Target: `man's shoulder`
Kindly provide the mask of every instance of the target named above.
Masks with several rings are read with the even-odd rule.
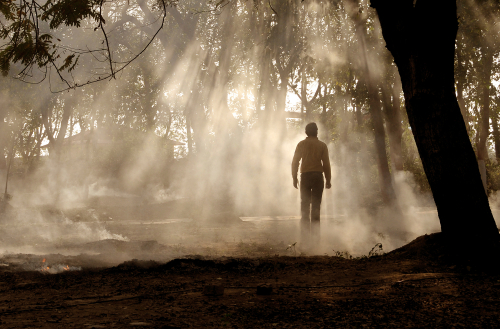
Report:
[[[327,148],[327,144],[324,142],[318,139],[314,141],[319,144],[323,147]]]
[[[297,145],[298,146],[304,145],[309,143],[310,141],[308,139],[304,139],[300,141],[299,141]]]
[[[319,144],[325,147],[327,147],[327,144],[317,138],[312,139],[308,138],[306,138],[302,140],[296,145],[302,145],[311,143],[312,144]]]

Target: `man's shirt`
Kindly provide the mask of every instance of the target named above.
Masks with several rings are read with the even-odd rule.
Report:
[[[331,170],[327,145],[316,137],[312,136],[308,136],[307,138],[298,143],[292,162],[292,176],[296,179],[298,171],[300,159],[301,160],[300,171],[301,173],[310,172],[324,172],[325,178],[327,182],[331,182]]]

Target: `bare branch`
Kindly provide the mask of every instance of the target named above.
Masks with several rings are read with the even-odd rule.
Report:
[[[279,16],[275,9],[272,7],[271,2],[272,1],[268,0],[269,6],[276,16],[279,17]]]
[[[106,44],[107,51],[108,53],[108,57],[111,73],[111,77],[115,79],[117,79],[116,78],[113,71],[113,65],[110,47],[109,44],[108,38],[103,26],[102,13],[102,6],[104,2],[104,0],[101,0],[99,11],[101,18],[100,23],[99,21],[99,26],[104,36]]]

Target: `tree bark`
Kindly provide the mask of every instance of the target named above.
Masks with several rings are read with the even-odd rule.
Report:
[[[462,57],[463,47],[458,45],[457,50],[457,68],[456,75],[457,79],[456,83],[457,93],[457,98],[460,108],[463,117],[466,125],[467,132],[471,131],[470,130],[469,117],[465,102],[463,95],[463,91],[466,80],[467,64],[464,62]]]
[[[5,155],[5,150],[7,146],[8,136],[8,126],[4,121],[4,115],[0,115],[0,171],[8,169],[7,168],[7,161]]]
[[[489,128],[490,112],[490,91],[493,57],[493,50],[488,44],[487,40],[483,40],[482,53],[482,58],[481,63],[483,68],[482,75],[480,82],[482,98],[481,101],[482,104],[481,109],[479,136],[479,142],[477,146],[477,156],[478,164],[484,189],[487,191],[487,182],[486,163],[488,159],[487,141],[490,134]]]
[[[310,110],[308,106],[307,105],[307,79],[305,65],[305,60],[302,61],[301,74],[301,90],[300,94],[301,104],[301,111],[302,117],[304,122],[309,122],[310,120]]]
[[[399,103],[399,96],[396,92],[390,93],[388,89],[385,85],[382,89],[384,113],[389,141],[391,162],[394,170],[403,171],[402,150],[402,134],[401,119]],[[393,99],[391,100],[391,95]]]
[[[188,155],[192,156],[192,141],[191,130],[190,119],[188,115],[186,115],[186,133],[188,148]]]
[[[500,133],[498,127],[498,108],[494,108],[491,113],[492,121],[492,126],[493,134],[495,149],[495,156],[497,160],[497,162],[500,162]]]
[[[390,205],[395,203],[396,199],[396,195],[392,183],[392,178],[390,173],[385,141],[385,132],[383,122],[382,112],[378,92],[378,90],[372,86],[369,86],[369,109],[374,133],[375,145],[376,150],[381,192],[384,203]],[[368,81],[367,85],[371,85],[373,83]]]
[[[469,140],[465,125],[455,93],[454,82],[454,63],[455,41],[458,28],[456,0],[443,0],[439,2],[427,0],[420,0],[416,2],[412,0],[372,0],[371,5],[377,10],[387,47],[392,54],[400,74],[409,121],[416,143],[435,201],[443,234],[454,247],[458,246],[469,240],[466,248],[472,248],[484,254],[493,251],[498,254],[499,234],[482,185],[474,152]]]

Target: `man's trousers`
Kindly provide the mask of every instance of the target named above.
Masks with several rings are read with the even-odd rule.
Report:
[[[324,186],[323,172],[306,172],[301,174],[300,188],[301,202],[301,218],[302,234],[311,232],[315,238],[319,238],[320,208]]]

